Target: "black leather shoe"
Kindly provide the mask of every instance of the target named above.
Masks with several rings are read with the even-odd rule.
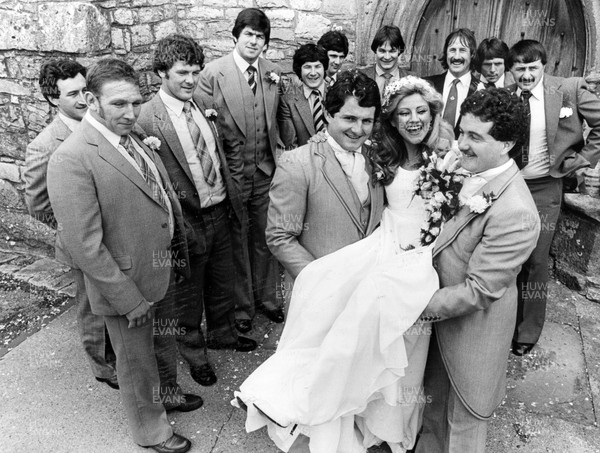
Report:
[[[217,377],[209,363],[202,365],[198,367],[190,367],[190,373],[191,377],[199,384],[203,386],[211,386],[217,382]]]
[[[281,323],[284,322],[284,313],[282,308],[279,308],[271,310],[269,309],[263,308],[259,310],[267,317],[267,318],[273,322],[277,323]]]
[[[532,350],[535,345],[536,344],[512,342],[512,353],[517,356],[522,356],[528,354]]]
[[[192,394],[183,394],[172,397],[177,400],[172,403],[168,404],[164,404],[166,410],[169,411],[190,412],[199,409],[203,404],[203,400],[200,396]],[[178,402],[180,404],[175,404]]]
[[[230,349],[234,350],[238,352],[249,352],[255,350],[257,347],[257,342],[249,338],[241,336],[238,336],[237,341],[234,343],[227,344],[214,342],[207,342],[207,347],[211,349]]]
[[[251,320],[247,319],[244,319],[240,320],[235,320],[235,326],[237,330],[241,333],[246,333],[252,330],[252,324]]]
[[[154,450],[159,453],[184,453],[189,451],[191,447],[191,442],[186,438],[175,433],[171,437],[160,444],[152,446],[146,447]]]
[[[105,383],[110,387],[118,390],[119,388],[118,380],[116,375],[113,376],[109,378],[102,378],[96,377],[96,380],[99,382]]]

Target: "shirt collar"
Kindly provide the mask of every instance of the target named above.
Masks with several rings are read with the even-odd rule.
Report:
[[[313,88],[309,88],[306,84],[303,83],[303,90],[305,98],[308,100],[314,89]],[[323,81],[320,86],[316,89],[320,92],[322,100],[324,97],[324,91],[325,83],[323,78]]]
[[[457,79],[461,82],[460,83],[467,87],[470,85],[472,76],[470,71],[467,71],[464,75]],[[444,83],[444,88],[449,88],[455,78],[450,71],[447,71]]]
[[[499,88],[503,88],[504,86],[504,84],[505,74],[502,74],[500,78],[494,83],[495,87]],[[484,85],[488,83],[487,79],[482,75],[480,77],[480,82],[484,84]]]
[[[376,64],[375,67],[375,71],[377,76],[383,76],[384,72],[385,73],[387,72],[382,69]],[[399,78],[399,68],[400,67],[396,66],[395,70],[389,73],[393,74],[392,75],[392,78]]]
[[[499,166],[482,172],[474,175],[480,177],[484,179],[488,182],[490,181],[508,169],[514,163],[512,158],[505,163]]]
[[[532,97],[533,97],[538,100],[542,100],[543,98],[544,90],[543,88],[544,76],[542,73],[542,77],[539,82],[531,91]],[[522,91],[519,87],[516,92],[516,95],[520,97],[521,95],[521,91]]]
[[[334,152],[349,153],[356,153],[354,152],[360,153],[361,149],[361,147],[360,147],[355,150],[347,150],[337,143],[333,137],[326,131],[325,130],[325,134],[327,138],[327,143],[330,145]]]
[[[243,74],[244,73],[246,72],[249,66],[253,66],[256,70],[258,75],[259,58],[251,64],[250,64],[245,60],[244,60],[238,52],[237,48],[236,47],[233,51],[233,58],[235,63]]]
[[[184,105],[184,101],[182,101],[170,95],[164,91],[161,86],[158,94],[165,105],[168,108],[172,111],[179,117],[183,110]],[[195,109],[197,106],[193,100],[194,99],[190,99],[191,104]]]
[[[89,110],[87,111],[84,117],[88,122],[104,136],[115,149],[117,149],[120,141],[121,137],[107,128],[107,127],[102,124],[92,116]]]
[[[78,127],[80,123],[81,122],[72,118],[68,117],[61,112],[59,110],[58,115],[59,117],[65,125],[69,128],[71,132],[75,131]]]

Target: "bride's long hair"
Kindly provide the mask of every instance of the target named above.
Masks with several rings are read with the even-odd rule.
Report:
[[[450,125],[442,119],[443,103],[441,95],[425,80],[414,76],[407,76],[388,85],[385,92],[379,128],[374,134],[374,145],[371,150],[371,159],[374,164],[374,171],[382,173],[384,176],[377,178],[385,185],[391,183],[399,166],[403,165],[408,159],[408,154],[406,146],[402,137],[392,122],[399,102],[409,96],[415,94],[421,95],[428,105],[431,113],[432,120],[429,126],[429,131],[420,145],[419,156],[422,160],[421,153],[426,150],[449,149],[454,138],[454,134]]]

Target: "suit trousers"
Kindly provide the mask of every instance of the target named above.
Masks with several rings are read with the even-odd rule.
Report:
[[[126,316],[105,316],[104,318],[117,359],[117,373],[122,401],[126,411],[128,421],[134,442],[142,446],[149,446],[158,444],[170,438],[173,433],[160,398],[160,384],[153,344],[153,320],[140,327],[128,328],[128,321]]]
[[[237,319],[252,319],[255,314],[255,306],[262,307],[268,310],[275,310],[281,306],[276,297],[276,287],[279,276],[279,268],[277,260],[273,257],[267,246],[265,235],[269,202],[269,191],[272,178],[258,169],[252,176],[244,178],[242,191],[243,211],[243,222],[233,221],[233,245],[236,274],[235,291]]]
[[[422,431],[415,449],[415,453],[484,453],[487,434],[487,427],[488,421],[475,417],[464,405],[451,384],[441,356],[436,337],[434,332],[431,339],[424,380],[425,393],[428,400],[424,410]]]
[[[514,342],[536,344],[541,334],[545,319],[549,275],[548,274],[548,261],[551,244],[554,236],[562,202],[562,196],[563,180],[548,176],[543,178],[525,180],[536,205],[541,222],[541,230],[537,245],[517,276],[518,298],[518,304],[516,324],[513,338]]]
[[[114,366],[114,358],[107,356],[107,345],[110,349],[110,341],[106,333],[104,317],[96,314],[92,313],[89,299],[86,292],[83,274],[80,269],[72,268],[71,273],[75,282],[76,288],[77,314],[77,321],[79,334],[89,363],[95,377],[106,379],[114,376],[116,372]]]

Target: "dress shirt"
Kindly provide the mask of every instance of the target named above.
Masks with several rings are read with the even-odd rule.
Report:
[[[459,78],[458,77],[459,82],[456,84],[457,94],[457,107],[455,115],[454,122],[451,126],[455,126],[458,118],[460,114],[460,108],[467,96],[472,77],[471,72],[468,72]],[[448,101],[448,98],[452,83],[455,78],[450,71],[447,70],[444,83],[443,94],[444,105],[447,105]]]
[[[486,79],[482,74],[480,77],[480,81],[477,87],[477,91],[481,90],[486,89],[486,84],[488,83]],[[494,84],[496,88],[504,88],[505,86],[505,74],[502,74],[500,78]]]
[[[108,141],[110,145],[114,147],[136,170],[143,178],[142,171],[138,165],[123,146],[120,145],[121,136],[118,135],[113,132],[94,118],[88,110],[85,115],[85,119]],[[131,142],[136,149],[146,162],[153,173],[166,202],[168,210],[169,217],[168,221],[170,234],[173,238],[174,230],[174,220],[171,202],[163,186],[163,182],[161,176],[156,167],[156,166],[146,153],[138,144],[135,140],[131,139]]]
[[[529,155],[527,159],[524,155],[524,162],[527,165],[521,170],[522,174],[525,179],[534,179],[547,176],[550,170],[550,159],[548,149],[546,130],[544,92],[543,81],[543,77],[536,86],[531,91],[531,96],[529,101],[531,116],[529,140]],[[521,97],[521,91],[519,87],[516,93],[517,96]]]
[[[327,132],[327,142],[331,147],[334,152],[335,156],[352,185],[361,203],[363,205],[368,198],[368,186],[369,178],[365,166],[365,159],[361,152],[361,148],[352,151],[344,150]]]
[[[384,88],[386,83],[386,79],[383,74],[387,72],[382,69],[376,64],[375,67],[375,71],[376,75],[375,79],[379,89],[382,100],[383,99],[384,93]],[[390,72],[392,76],[389,80],[388,84],[400,78],[400,70],[398,66],[394,70]]]
[[[191,111],[192,117],[199,128],[206,145],[216,173],[216,180],[214,186],[210,186],[206,181],[198,153],[194,145],[186,120],[185,113],[183,112],[184,102],[169,95],[161,88],[158,93],[165,106],[180,142],[193,178],[194,184],[198,192],[201,208],[206,208],[222,202],[226,197],[226,189],[221,174],[221,163],[217,155],[216,141],[210,126],[198,107],[191,99],[190,101],[193,107]]]
[[[462,204],[466,203],[466,201],[472,197],[483,187],[489,182],[502,173],[510,168],[514,160],[510,158],[507,162],[499,166],[465,178],[463,182],[463,185],[459,194],[459,199]]]
[[[81,122],[72,118],[68,117],[59,111],[58,114],[59,117],[63,122],[70,130],[72,132],[76,130],[79,126]]]
[[[313,88],[309,88],[306,84],[303,83],[303,92],[305,97],[309,102],[312,106],[312,102],[311,102],[314,97],[312,93],[314,89]],[[322,103],[324,104],[325,96],[325,83],[323,82],[318,88],[314,88],[316,89],[320,92],[321,96]]]
[[[252,66],[256,69],[255,74],[256,82],[259,83],[260,81],[259,63],[259,59],[250,64],[239,55],[237,49],[234,49],[232,53],[234,61],[236,65],[240,70],[246,79],[248,81],[248,75],[247,70],[249,66]]]

